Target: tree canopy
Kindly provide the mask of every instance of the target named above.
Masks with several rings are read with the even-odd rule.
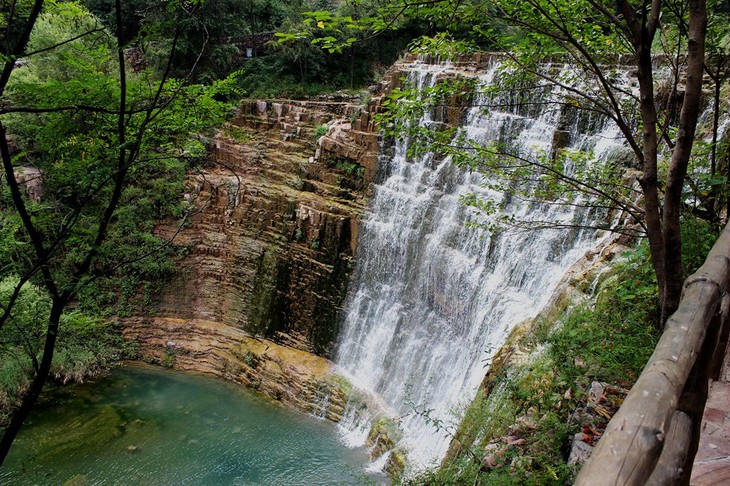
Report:
[[[22,401],[17,405],[0,443],[0,463],[53,368],[59,364],[77,335],[93,332],[99,311],[111,306],[120,314],[143,280],[160,279],[171,269],[165,255],[175,251],[170,242],[152,235],[153,224],[160,219],[184,220],[191,207],[184,199],[184,174],[198,163],[206,151],[206,136],[227,117],[232,105],[227,100],[237,97],[233,79],[217,81],[207,87],[171,77],[178,33],[172,32],[167,64],[158,70],[133,71],[128,64],[120,0],[113,3],[116,32],[112,32],[78,2],[39,1],[2,3],[3,69],[0,78],[0,148],[4,169],[0,197],[0,225],[3,230],[0,252],[4,255],[0,309],[0,351],[4,367],[15,363],[26,376]],[[199,2],[169,4],[171,15],[194,15]],[[31,198],[28,193],[28,171],[41,179],[43,196]],[[87,309],[92,317],[69,317]],[[55,344],[62,346],[54,365]],[[39,309],[31,317],[27,309]]]

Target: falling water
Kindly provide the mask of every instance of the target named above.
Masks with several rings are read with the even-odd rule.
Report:
[[[501,200],[504,210],[521,219],[560,221],[584,225],[597,216],[575,207],[532,204],[505,198],[484,188],[484,175],[469,172],[430,154],[414,159],[407,157],[407,143],[397,142],[392,157],[381,157],[381,170],[387,174],[375,187],[371,206],[364,219],[355,273],[335,361],[356,386],[373,394],[390,415],[400,418],[403,436],[397,445],[408,451],[408,461],[413,471],[434,465],[446,451],[450,439],[443,429],[455,421],[455,411],[472,399],[483,376],[489,360],[515,325],[535,316],[546,303],[566,270],[596,244],[600,234],[593,230],[550,230],[511,232],[491,239],[486,232],[466,226],[473,217],[460,200],[461,195],[471,193]],[[551,150],[553,135],[559,123],[560,109],[528,115],[539,110],[514,107],[486,113],[476,104],[469,112],[463,129],[469,137],[482,143],[508,136],[513,145],[521,148],[524,156]],[[616,128],[600,120],[583,120],[568,128],[571,146],[595,151],[597,158],[620,145]],[[411,81],[425,87],[450,66],[416,65],[410,71]],[[351,441],[364,441],[367,429],[351,415],[344,422]],[[479,78],[484,85],[493,81],[495,68]],[[540,92],[538,102],[549,101],[551,94]],[[428,114],[420,123],[429,123]]]

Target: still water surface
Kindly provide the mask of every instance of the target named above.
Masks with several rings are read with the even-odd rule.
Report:
[[[348,449],[341,444],[331,423],[276,406],[240,387],[218,380],[135,364],[116,369],[108,376],[93,383],[61,389],[50,403],[39,407],[21,432],[5,464],[0,470],[0,484],[29,485],[289,485],[372,484],[381,480],[366,474],[367,452],[363,449]]]

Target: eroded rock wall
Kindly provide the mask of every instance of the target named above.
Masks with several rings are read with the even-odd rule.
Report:
[[[329,355],[337,335],[339,315],[346,292],[356,246],[359,218],[366,202],[367,189],[377,156],[378,144],[377,133],[352,129],[350,118],[357,124],[369,117],[367,110],[346,101],[295,101],[281,102],[247,101],[242,104],[238,117],[215,138],[209,164],[200,172],[190,175],[188,197],[197,210],[189,225],[176,234],[175,242],[186,246],[190,254],[180,262],[179,276],[163,291],[155,310],[156,316],[185,320],[202,320],[223,323],[255,336],[323,356]],[[163,225],[157,232],[168,237],[175,235],[177,228]],[[326,131],[331,134],[318,140],[314,137]]]
[[[126,338],[142,344],[145,360],[181,370],[211,374],[256,390],[271,398],[294,408],[337,422],[342,417],[348,389],[336,376],[330,373],[331,364],[327,359],[266,340],[252,338],[242,330],[219,322],[159,317],[129,320],[124,332]]]

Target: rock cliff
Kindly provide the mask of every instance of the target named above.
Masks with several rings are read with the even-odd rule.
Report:
[[[189,178],[189,199],[198,209],[190,224],[175,236],[175,242],[186,246],[190,254],[180,262],[179,276],[163,291],[154,315],[188,320],[199,319],[223,323],[282,344],[324,356],[330,352],[337,334],[339,312],[344,298],[356,248],[359,218],[366,200],[366,192],[377,155],[377,133],[351,129],[348,117],[365,120],[369,115],[357,105],[342,101],[277,102],[245,101],[231,125],[223,129],[214,140],[209,164]],[[171,226],[161,226],[157,232],[171,238],[177,229]]]
[[[331,365],[327,359],[337,337],[339,318],[357,246],[358,226],[376,166],[379,143],[369,109],[349,99],[327,99],[315,101],[243,101],[235,118],[214,137],[208,162],[198,171],[189,175],[186,198],[195,211],[187,226],[181,229],[172,224],[160,224],[155,232],[187,249],[187,255],[179,261],[179,272],[158,297],[151,315],[124,319],[124,336],[137,343],[141,358],[187,370],[211,373],[256,389],[294,407],[338,421],[342,410],[345,386],[328,374]]]
[[[207,165],[189,176],[186,198],[195,211],[186,227],[160,224],[155,232],[187,249],[187,255],[179,261],[179,272],[158,297],[151,315],[125,319],[124,335],[137,343],[141,358],[184,369],[212,373],[255,388],[276,399],[310,412],[327,396],[329,405],[320,414],[337,421],[347,387],[333,377],[325,379],[330,367],[328,360],[339,331],[340,316],[357,247],[359,224],[377,168],[380,145],[374,120],[384,93],[400,85],[398,66],[373,90],[377,94],[364,106],[358,100],[332,97],[306,101],[243,101],[234,119],[215,136]]]
[[[327,359],[266,340],[253,338],[240,329],[218,322],[160,317],[130,321],[125,329],[125,338],[141,343],[144,360],[181,370],[211,374],[251,388],[287,405],[323,418],[335,421],[341,420],[349,388],[343,380],[330,372],[332,365]]]

